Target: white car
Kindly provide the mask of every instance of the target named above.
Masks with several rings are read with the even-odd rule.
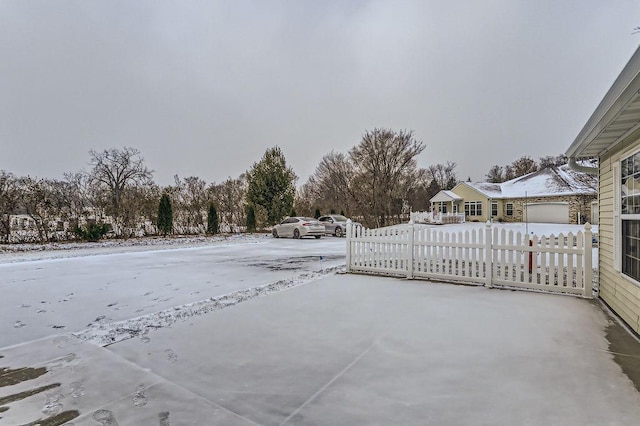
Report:
[[[273,237],[277,238],[282,237],[292,237],[298,239],[307,236],[312,236],[318,239],[325,233],[325,226],[316,219],[307,217],[289,217],[273,227],[272,232]]]

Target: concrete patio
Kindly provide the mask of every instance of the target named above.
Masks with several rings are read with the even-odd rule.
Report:
[[[598,302],[571,297],[354,275],[333,275],[275,294],[261,297],[103,348],[63,335],[0,349],[1,368],[42,367],[47,371],[38,377],[0,388],[0,399],[49,385],[50,389],[1,405],[0,425],[24,424],[53,415],[68,414],[73,425],[175,425],[198,424],[245,425],[317,424],[418,425],[637,425],[640,418],[640,394],[623,369],[633,377],[633,367],[640,363],[640,344],[605,313]]]

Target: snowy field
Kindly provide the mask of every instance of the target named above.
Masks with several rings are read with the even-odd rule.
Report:
[[[225,239],[153,239],[124,242],[108,241],[98,244],[65,244],[42,251],[36,246],[15,246],[0,253],[0,348],[56,334],[72,333],[102,345],[146,332],[151,328],[169,326],[178,319],[207,312],[261,294],[308,281],[322,275],[333,272],[345,263],[345,240],[333,237],[314,239],[274,239],[270,236],[250,237],[239,236]]]

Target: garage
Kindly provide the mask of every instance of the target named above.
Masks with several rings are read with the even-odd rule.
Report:
[[[525,205],[525,221],[532,223],[569,223],[569,203],[563,202],[549,202],[545,203],[530,203]]]

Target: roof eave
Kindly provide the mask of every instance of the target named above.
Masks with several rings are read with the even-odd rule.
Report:
[[[596,141],[599,135],[624,111],[626,107],[640,96],[640,46],[634,53],[581,131],[567,150],[565,156],[578,158],[592,155],[585,155],[585,151]],[[610,149],[622,140],[617,140],[606,148],[599,150],[599,154]]]

